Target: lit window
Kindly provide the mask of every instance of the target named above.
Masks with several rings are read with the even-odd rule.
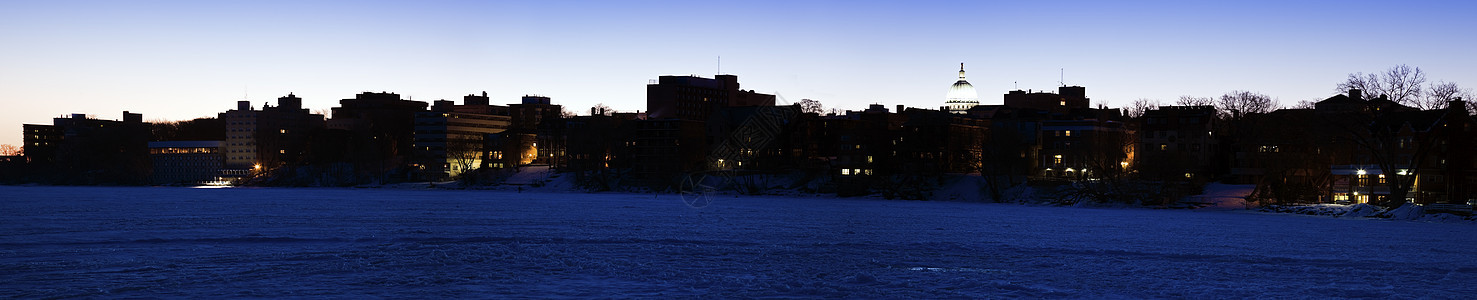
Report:
[[[1065,136],[1070,137],[1072,132],[1070,130],[1066,130],[1068,131],[1065,131]]]
[[[1054,155],[1054,164],[1061,164],[1062,162],[1062,155]]]
[[[841,175],[848,175],[852,174],[849,172],[852,170],[848,169],[842,169],[841,171]]]

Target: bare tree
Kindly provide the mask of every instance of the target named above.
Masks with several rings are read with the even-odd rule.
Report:
[[[816,100],[808,99],[802,99],[798,104],[800,105],[802,113],[812,113],[821,114],[825,113],[822,103]]]
[[[1154,109],[1161,105],[1160,101],[1144,98],[1136,99],[1125,108],[1125,113],[1128,118],[1137,118],[1143,116],[1146,111]]]
[[[1455,83],[1440,81],[1425,89],[1425,95],[1412,106],[1423,110],[1446,108],[1448,101],[1459,99],[1464,99],[1471,100],[1473,96],[1471,89],[1463,89]]]
[[[1389,198],[1382,203],[1374,204],[1393,208],[1405,202],[1407,196],[1415,186],[1416,176],[1409,176],[1422,173],[1422,163],[1437,145],[1437,137],[1433,134],[1424,134],[1411,130],[1410,123],[1403,119],[1401,115],[1385,110],[1373,110],[1365,112],[1351,113],[1328,117],[1323,121],[1342,133],[1341,140],[1352,143],[1365,152],[1368,156],[1380,169],[1383,174],[1393,174],[1385,183],[1389,192]]]
[[[1175,103],[1175,105],[1180,106],[1209,106],[1214,105],[1214,97],[1196,97],[1188,95],[1181,95]]]
[[[1216,105],[1223,118],[1233,120],[1238,120],[1250,114],[1266,113],[1274,110],[1276,106],[1273,100],[1268,96],[1264,94],[1254,92],[1237,90],[1230,92],[1220,97]]]
[[[10,144],[0,144],[0,156],[18,156],[23,155],[23,149]]]
[[[1339,84],[1335,87],[1336,92],[1344,92],[1353,89],[1363,90],[1365,94],[1374,96],[1385,95],[1388,99],[1404,105],[1414,106],[1420,99],[1426,78],[1424,73],[1419,67],[1410,67],[1406,65],[1398,65],[1380,73],[1357,73],[1349,74],[1345,82]]]
[[[474,170],[480,167],[483,150],[483,140],[479,137],[475,135],[454,135],[448,137],[445,147],[445,151],[448,165],[449,164],[455,168],[449,172],[452,176],[458,176],[463,173]]]
[[[1297,103],[1289,107],[1293,109],[1313,109],[1316,107],[1316,103],[1322,100],[1316,99],[1311,100],[1301,100]]]

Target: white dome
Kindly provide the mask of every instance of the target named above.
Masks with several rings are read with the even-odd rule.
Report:
[[[978,97],[976,89],[968,82],[964,80],[960,80],[952,85],[947,95],[947,100],[953,101],[954,100],[962,100],[975,101],[977,104]]]
[[[965,78],[965,73],[962,62],[959,74],[959,80],[952,85],[947,95],[946,104],[950,112],[959,113],[963,113],[969,109],[979,104],[977,91]]]

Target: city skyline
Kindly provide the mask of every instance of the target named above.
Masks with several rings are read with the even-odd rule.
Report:
[[[514,103],[525,94],[546,95],[576,114],[600,102],[620,111],[645,110],[645,84],[661,75],[739,75],[745,89],[781,95],[781,103],[815,98],[828,108],[859,109],[873,103],[937,109],[957,76],[957,65],[963,61],[983,104],[999,104],[1003,93],[1014,89],[1053,90],[1061,84],[1086,86],[1088,98],[1119,108],[1140,97],[1171,102],[1180,95],[1212,97],[1234,90],[1256,91],[1277,98],[1283,105],[1330,96],[1349,73],[1376,72],[1402,64],[1424,69],[1430,81],[1455,82],[1468,89],[1477,84],[1476,64],[1468,52],[1477,45],[1462,29],[1477,28],[1477,22],[1465,15],[1475,4],[1434,2],[1398,3],[1373,2],[1189,4],[1172,2],[1122,3],[855,3],[849,2],[759,3],[377,3],[373,4],[265,2],[245,4],[176,2],[125,3],[60,1],[0,4],[0,35],[10,46],[0,50],[0,94],[8,109],[0,112],[0,121],[14,128],[0,133],[0,144],[20,145],[20,124],[48,124],[51,118],[78,112],[116,120],[124,110],[144,114],[145,120],[180,120],[215,116],[244,98],[256,107],[292,92],[303,99],[305,108],[323,111],[363,91],[388,91],[426,102],[487,91],[495,104]]]

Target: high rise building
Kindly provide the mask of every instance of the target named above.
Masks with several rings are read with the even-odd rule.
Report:
[[[226,172],[231,175],[241,175],[245,172],[274,168],[282,165],[302,163],[306,155],[308,136],[312,131],[324,128],[325,124],[324,115],[310,113],[308,109],[302,107],[302,99],[290,93],[286,96],[278,98],[278,105],[274,107],[264,103],[260,111],[253,108],[248,100],[238,101],[237,108],[219,114],[219,118],[225,122],[226,138],[223,148]]]
[[[416,113],[426,111],[428,103],[420,101],[402,100],[399,94],[384,92],[377,93],[365,92],[357,95],[352,99],[344,99],[340,101],[340,106],[332,108],[332,117],[327,123],[328,129],[348,131],[356,142],[351,146],[359,155],[355,160],[364,164],[360,167],[381,169],[371,173],[377,173],[399,167],[403,164],[407,164],[413,149],[413,137]]]
[[[677,119],[701,121],[707,121],[714,111],[723,107],[762,106],[774,106],[775,96],[741,89],[736,75],[717,75],[712,79],[693,76],[660,76],[656,84],[649,84],[647,90],[647,103],[648,117],[652,119]]]

